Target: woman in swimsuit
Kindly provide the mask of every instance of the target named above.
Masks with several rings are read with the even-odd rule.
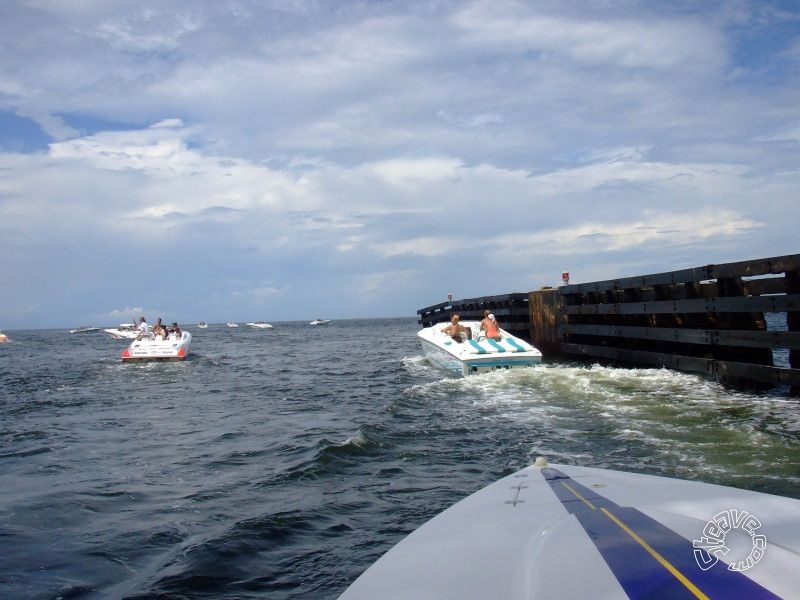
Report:
[[[487,339],[492,339],[497,341],[501,341],[501,335],[499,331],[499,327],[496,320],[495,316],[493,314],[489,314],[481,323],[481,327],[485,332]]]

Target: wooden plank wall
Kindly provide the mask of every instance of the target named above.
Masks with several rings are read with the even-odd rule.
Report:
[[[701,373],[731,384],[800,385],[800,322],[800,287],[800,254],[687,269],[650,275],[559,287],[564,303],[559,334],[562,354],[642,365],[660,366]],[[784,364],[774,363],[775,349],[787,357]],[[771,322],[778,322],[777,327],[767,327],[767,313]]]

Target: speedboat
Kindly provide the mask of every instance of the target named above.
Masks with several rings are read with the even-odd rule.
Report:
[[[227,326],[230,328],[238,328],[239,326],[237,323],[233,322],[227,322]]]
[[[248,322],[247,325],[254,328],[263,329],[269,329],[274,327],[270,324],[266,322],[262,321],[257,321],[255,322]]]
[[[327,319],[321,319],[317,318],[309,323],[309,325],[322,325],[327,324],[331,321]]]
[[[7,342],[9,338],[8,337],[7,335],[1,332],[0,333],[0,343],[5,342]]]
[[[199,323],[198,321],[197,327],[203,329],[208,328],[208,324],[206,322],[202,321],[200,321]]]
[[[182,330],[180,337],[170,333],[166,339],[159,335],[148,334],[139,339],[134,340],[129,347],[122,351],[121,356],[123,362],[146,361],[176,361],[185,360],[189,352],[190,343],[192,338],[191,333]]]
[[[128,323],[123,323],[117,328],[108,328],[102,331],[109,333],[114,339],[135,339],[139,334],[139,330],[136,324]]]
[[[95,332],[100,330],[100,328],[88,325],[84,325],[76,328],[69,331],[71,333],[86,333]]]
[[[417,332],[426,358],[437,367],[465,376],[494,370],[533,366],[542,363],[542,353],[524,340],[512,335],[503,329],[499,329],[501,340],[487,339],[481,335],[480,322],[464,320],[460,322],[469,332],[462,335],[462,341],[458,342],[449,335],[440,330],[447,324],[440,323]]]
[[[540,456],[533,465],[509,475],[453,505],[411,533],[380,558],[347,588],[339,600],[436,598],[442,600],[493,598],[548,600],[555,598],[796,598],[800,583],[800,500],[712,484],[612,470],[565,465],[550,465]]]

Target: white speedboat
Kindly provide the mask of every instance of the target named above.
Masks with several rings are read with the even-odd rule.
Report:
[[[274,327],[270,324],[266,322],[262,321],[257,321],[255,322],[249,322],[246,324],[250,327],[261,329],[269,329]]]
[[[375,562],[340,596],[340,600],[435,598],[441,600],[496,598],[538,600],[585,598],[621,599],[626,598],[797,598],[800,587],[800,500],[704,483],[602,469],[548,464],[539,457],[534,465],[507,476],[462,500],[418,528]]]
[[[227,322],[227,326],[230,328],[237,328],[239,327],[238,323],[232,322]]]
[[[426,358],[435,365],[459,375],[467,376],[493,370],[532,366],[542,362],[542,353],[527,342],[499,328],[501,340],[486,339],[480,335],[480,321],[460,321],[461,325],[470,330],[467,335],[462,334],[462,342],[457,342],[449,335],[441,331],[448,323],[442,323],[419,330],[418,335]]]
[[[317,318],[310,322],[309,325],[322,325],[327,324],[331,321],[327,319],[321,319]]]
[[[9,338],[8,337],[7,335],[1,332],[0,333],[0,343],[5,342],[7,342]]]
[[[198,328],[204,329],[208,328],[208,324],[206,322],[202,321],[199,321],[197,325]]]
[[[149,334],[133,341],[130,346],[122,351],[121,356],[123,362],[146,361],[176,361],[185,360],[189,353],[190,344],[192,337],[188,331],[182,331],[179,337],[174,334],[167,335],[167,339]]]
[[[108,328],[102,331],[109,333],[114,339],[134,339],[139,335],[139,330],[136,324],[128,323],[127,324],[123,323],[117,328]]]
[[[70,330],[69,333],[86,333],[95,332],[100,330],[100,328],[88,325],[84,325]]]

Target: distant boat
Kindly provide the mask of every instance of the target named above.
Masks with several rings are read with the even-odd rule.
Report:
[[[233,328],[238,328],[239,326],[237,323],[233,322],[228,322],[227,325],[228,327]]]
[[[208,324],[204,321],[200,321],[199,323],[198,321],[197,327],[203,329],[208,328]]]
[[[327,324],[331,321],[330,320],[317,318],[310,322],[309,325],[322,325]]]
[[[123,323],[117,328],[108,328],[103,330],[111,335],[114,339],[133,339],[138,336],[139,332],[137,325],[130,323]]]
[[[101,328],[92,326],[85,325],[76,328],[69,331],[71,333],[86,333],[99,331]]]
[[[7,335],[0,332],[0,343],[8,341],[8,339]]]
[[[266,322],[262,321],[257,321],[255,322],[249,322],[246,324],[250,327],[261,329],[269,329],[274,327],[270,324]]]

